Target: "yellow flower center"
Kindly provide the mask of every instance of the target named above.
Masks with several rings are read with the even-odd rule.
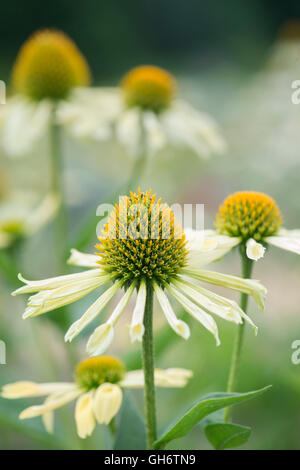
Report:
[[[176,83],[171,74],[160,68],[153,66],[141,66],[133,69],[126,74],[121,83],[121,86],[123,90],[126,104],[130,107],[139,107],[152,110],[158,112],[168,107],[174,98],[176,89]]]
[[[119,359],[107,356],[102,356],[98,357],[90,358],[79,363],[76,368],[75,373],[75,380],[79,386],[88,391],[97,388],[104,383],[117,383],[122,380],[125,374],[125,366]]]
[[[89,68],[85,59],[78,49],[74,42],[62,32],[50,30],[42,30],[32,35],[24,44],[21,48],[18,55],[13,69],[12,80],[15,91],[36,100],[40,100],[46,98],[57,100],[65,98],[70,90],[74,87],[79,86],[87,86],[90,82],[90,73]]]
[[[113,210],[99,240],[100,244],[96,245],[100,252],[101,258],[99,262],[104,271],[113,275],[118,279],[129,281],[136,279],[139,281],[143,278],[156,280],[161,285],[177,274],[186,263],[187,252],[185,236],[181,228],[174,219],[174,215],[168,205],[162,203],[160,198],[156,203],[156,196],[151,194],[151,190],[143,193],[139,189],[137,194],[130,192],[130,197],[123,197]]]
[[[23,230],[23,226],[24,224],[23,220],[13,219],[11,219],[6,221],[1,224],[1,230],[11,235],[21,235]]]
[[[274,200],[270,197],[262,193],[254,192],[237,192],[227,197],[220,207],[217,215],[215,224],[219,232],[223,234],[235,237],[240,237],[244,240],[252,238],[259,242],[266,237],[272,235],[278,231],[282,223],[282,216],[280,211]]]

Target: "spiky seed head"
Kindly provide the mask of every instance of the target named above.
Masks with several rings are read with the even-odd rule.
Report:
[[[245,241],[252,238],[259,242],[268,236],[274,235],[279,229],[282,223],[282,215],[277,205],[273,199],[267,195],[257,192],[236,192],[226,198],[220,207],[217,215],[215,224],[219,232],[223,234],[235,237],[240,237]]]
[[[186,245],[185,236],[179,224],[175,221],[173,213],[167,204],[162,203],[161,199],[156,201],[156,195],[152,195],[151,190],[142,193],[139,189],[137,194],[131,192],[129,196],[121,198],[119,204],[116,204],[99,239],[100,243],[95,246],[99,251],[100,258],[99,263],[104,271],[112,275],[117,279],[122,279],[126,282],[139,281],[143,278],[150,281],[155,280],[159,285],[163,285],[173,277],[185,266],[188,252]]]
[[[152,66],[140,66],[133,69],[126,74],[121,83],[126,104],[130,107],[138,107],[151,110],[155,112],[159,112],[169,107],[175,96],[176,90],[176,82],[172,75],[166,71],[158,67]]]
[[[79,386],[88,391],[97,388],[104,383],[117,383],[121,381],[125,374],[125,366],[120,360],[114,357],[106,356],[100,356],[87,359],[84,360],[77,365],[75,372],[75,380]]]
[[[46,29],[35,33],[24,43],[19,52],[13,69],[12,78],[13,86],[16,92],[25,95],[34,100],[41,100],[45,98],[56,100],[64,99],[72,88],[78,86],[87,86],[90,82],[90,71],[87,62],[73,41],[66,35],[59,31]]]

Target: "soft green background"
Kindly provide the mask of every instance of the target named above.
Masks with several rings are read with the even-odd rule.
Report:
[[[38,1],[19,2],[15,0],[1,5],[1,79],[8,80],[9,72],[19,46],[33,30],[46,26],[62,28],[73,37],[90,62],[96,84],[116,84],[127,69],[141,63],[154,63],[169,69],[178,77],[181,95],[200,109],[209,112],[217,119],[228,142],[228,154],[203,162],[190,155],[166,155],[149,163],[141,186],[146,189],[150,186],[170,202],[205,204],[205,226],[210,229],[219,204],[229,192],[246,189],[264,191],[273,196],[281,207],[287,228],[300,228],[299,164],[300,132],[300,107],[291,104],[291,82],[300,78],[300,45],[292,27],[280,35],[277,30],[285,20],[298,18],[298,2],[241,1],[231,0],[227,2],[129,1],[114,0],[109,2],[88,0],[84,2],[55,1],[45,5]],[[248,328],[238,390],[247,392],[273,383],[271,391],[255,400],[236,407],[234,411],[234,422],[252,426],[254,432],[244,449],[300,449],[300,366],[291,364],[292,342],[300,338],[299,299],[300,257],[271,248],[264,259],[255,264],[254,276],[264,282],[269,292],[265,313],[259,312],[251,302],[249,312],[259,327],[257,338]],[[68,351],[63,342],[63,333],[54,321],[60,314],[49,314],[40,319],[21,321],[25,298],[10,298],[11,286],[0,279],[0,338],[7,343],[7,365],[0,365],[0,384],[23,379],[40,381],[67,380],[73,376]],[[184,390],[160,390],[157,395],[159,427],[163,428],[204,394],[225,389],[235,326],[218,321],[222,345],[216,348],[212,337],[191,319],[192,338],[186,342],[170,334],[172,339],[169,350],[157,357],[158,367],[180,366],[192,369],[196,376]],[[88,214],[114,190],[125,178],[130,166],[124,155],[109,148],[79,146],[66,140],[65,151],[71,239]],[[57,414],[57,431],[51,442],[44,442],[39,419],[30,421],[25,430],[17,419],[18,413],[27,402],[0,400],[0,449],[65,448],[102,448],[110,443],[106,430],[100,426],[92,438],[80,442],[74,433],[73,408]],[[38,278],[57,274],[54,262],[53,229],[51,225],[21,247],[16,256],[25,276]],[[41,150],[30,158],[31,180],[22,178],[22,160],[13,161],[1,160],[14,184],[25,190],[27,186],[42,187],[47,179],[42,161],[44,157]],[[132,350],[126,330],[130,314],[129,310],[118,328],[116,340],[108,353],[125,355]],[[199,426],[188,437],[174,442],[174,448],[185,449],[210,448]],[[231,273],[239,274],[238,252],[234,252],[211,268]],[[69,314],[74,320],[96,295],[92,294],[76,304]],[[83,358],[87,331],[76,342],[73,353]],[[157,332],[165,325],[161,311],[156,312]],[[134,395],[142,412],[142,393],[135,391]]]

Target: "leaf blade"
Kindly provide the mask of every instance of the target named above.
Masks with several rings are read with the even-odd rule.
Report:
[[[204,431],[207,439],[212,445],[216,450],[221,450],[228,449],[240,446],[247,442],[251,434],[251,428],[246,426],[237,425],[232,423],[214,423],[206,426]]]
[[[172,427],[159,439],[154,444],[155,449],[163,449],[172,440],[185,436],[200,421],[208,415],[220,409],[237,404],[258,396],[267,391],[272,386],[268,386],[258,390],[244,393],[234,393],[230,394],[226,393],[218,393],[204,397],[195,405],[186,412],[173,427]]]

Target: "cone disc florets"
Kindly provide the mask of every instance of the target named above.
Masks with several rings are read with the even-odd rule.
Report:
[[[79,363],[76,368],[75,375],[75,380],[80,387],[88,391],[97,388],[104,383],[119,383],[123,378],[125,374],[125,366],[119,359],[107,356],[101,356],[87,359]]]
[[[123,197],[113,210],[99,240],[100,244],[96,245],[101,255],[99,263],[105,272],[112,274],[117,279],[122,279],[129,282],[135,280],[140,281],[143,277],[147,280],[154,280],[162,285],[177,274],[186,263],[187,253],[185,237],[181,228],[174,219],[174,215],[168,205],[162,203],[160,198],[156,203],[156,196],[151,194],[151,190],[143,194],[139,189],[138,194],[130,193],[130,197]]]
[[[219,232],[223,234],[235,237],[240,237],[244,240],[251,238],[260,241],[267,237],[276,233],[282,224],[282,216],[280,211],[274,200],[270,197],[262,193],[254,192],[237,192],[227,197],[220,207],[216,219],[216,226]]]
[[[24,44],[20,50],[15,63],[12,76],[13,85],[16,91],[33,99],[38,100],[46,98],[56,100],[63,99],[73,87],[89,85],[90,79],[90,75],[89,68],[85,59],[78,49],[74,42],[62,32],[53,30],[42,30],[32,35]]]
[[[176,83],[171,74],[160,68],[152,66],[141,66],[133,69],[126,74],[122,81],[121,86],[123,90],[126,104],[130,107],[136,106],[142,108],[151,110],[155,112],[159,112],[168,107],[171,103],[174,97],[176,88]]]

